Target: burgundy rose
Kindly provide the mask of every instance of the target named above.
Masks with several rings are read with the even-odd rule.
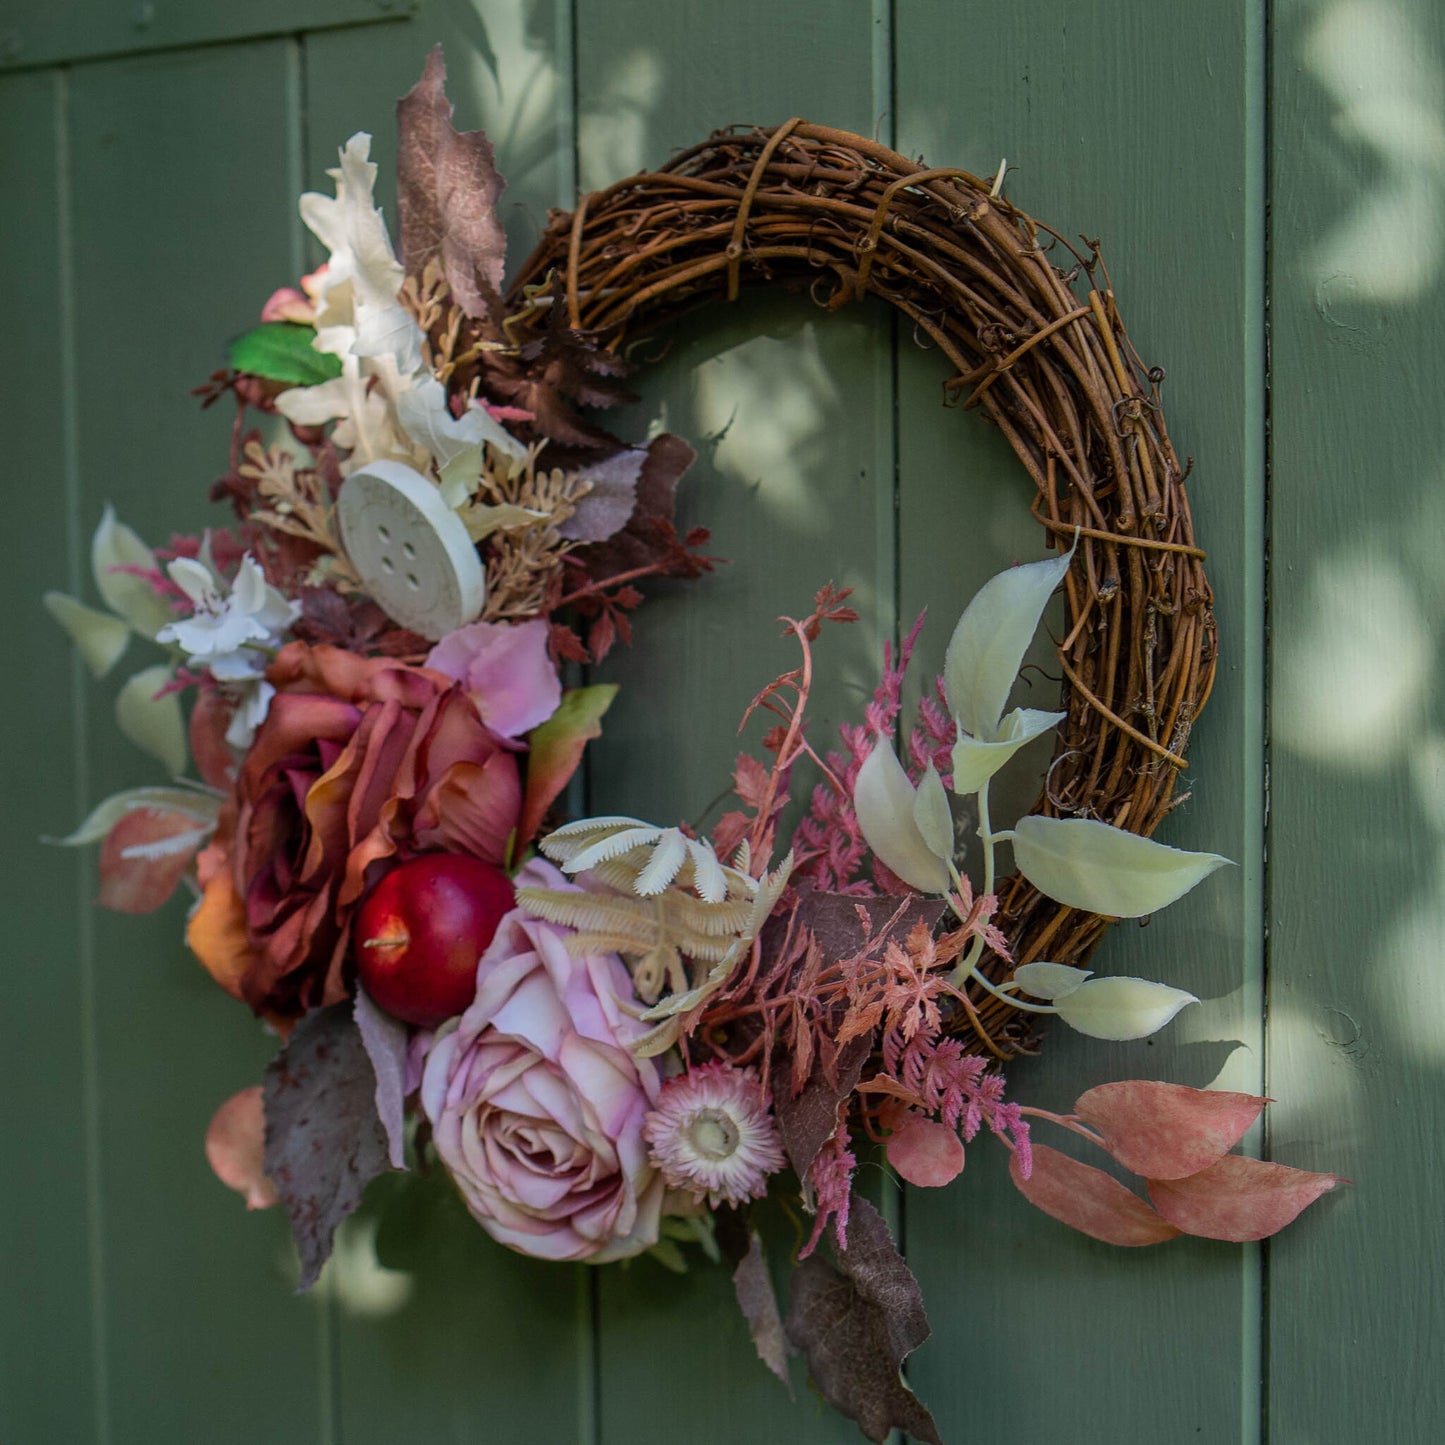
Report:
[[[214,977],[258,1012],[287,1019],[345,997],[350,987],[344,973],[352,908],[389,861],[429,852],[461,853],[500,865],[519,816],[522,794],[516,759],[485,724],[464,691],[440,672],[294,642],[283,649],[266,675],[278,691],[242,767],[214,840],[197,861],[204,895],[188,929],[188,942]]]

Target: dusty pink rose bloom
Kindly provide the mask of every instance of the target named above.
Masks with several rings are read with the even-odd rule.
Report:
[[[621,1002],[634,996],[626,968],[614,953],[573,957],[565,947],[568,930],[543,922],[519,908],[507,915],[479,965],[477,998],[457,1023],[444,1026],[427,1057],[420,1094],[439,1155],[459,1186],[470,1211],[496,1240],[526,1254],[553,1260],[602,1262],[634,1255],[656,1243],[665,1183],[650,1163],[643,1135],[643,1118],[657,1101],[660,1080],[652,1061],[635,1059],[627,1048],[646,1028],[623,1012]],[[533,863],[527,870],[541,886],[569,886],[550,865]]]
[[[557,670],[548,653],[548,623],[537,619],[519,624],[476,622],[458,629],[441,640],[428,656],[426,665],[462,682],[488,726],[503,737],[515,739],[550,718],[561,701],[561,685]]]

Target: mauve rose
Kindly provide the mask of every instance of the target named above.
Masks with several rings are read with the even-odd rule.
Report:
[[[479,965],[477,999],[457,1022],[443,1026],[427,1058],[420,1095],[439,1155],[459,1186],[470,1210],[492,1237],[520,1252],[545,1259],[600,1262],[634,1255],[656,1243],[665,1186],[651,1164],[642,1132],[644,1116],[655,1105],[661,1081],[652,1061],[634,1059],[627,1046],[646,1029],[620,1007],[634,996],[628,971],[616,954],[571,956],[565,943],[569,930],[543,922],[519,908],[507,915]],[[570,886],[549,864],[531,863],[520,881],[551,887]]]
[[[517,624],[477,622],[462,627],[444,637],[427,656],[427,665],[461,681],[491,729],[505,737],[515,739],[550,718],[561,702],[561,686],[557,669],[548,653],[549,624],[539,619]]]
[[[522,793],[516,758],[484,723],[464,691],[443,674],[382,659],[367,659],[337,648],[292,643],[283,648],[266,675],[278,691],[246,757],[212,844],[197,859],[204,896],[188,927],[188,943],[220,983],[259,1012],[283,1020],[346,997],[351,983],[346,969],[351,912],[387,861],[430,852],[461,853],[499,865],[519,818]]]

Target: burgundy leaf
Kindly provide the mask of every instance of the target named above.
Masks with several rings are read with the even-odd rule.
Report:
[[[853,1039],[836,1052],[835,1082],[830,1083],[822,1069],[814,1069],[801,1091],[794,1098],[786,1088],[776,1088],[773,1101],[775,1118],[785,1153],[800,1180],[805,1178],[820,1150],[837,1129],[840,1107],[853,1091],[872,1052],[872,1038],[865,1036]],[[774,1060],[775,1077],[786,1078],[788,1063],[785,1056]]]
[[[813,1381],[830,1404],[857,1423],[869,1439],[880,1443],[895,1427],[930,1445],[943,1445],[932,1415],[907,1386],[900,1372],[904,1359],[931,1334],[918,1283],[896,1249],[881,1216],[864,1198],[852,1197],[848,1248],[835,1252],[835,1263],[815,1254],[800,1262],[793,1273],[786,1329],[788,1339],[805,1354]]]
[[[335,1229],[359,1204],[366,1185],[389,1167],[387,1137],[376,1107],[376,1077],[348,1001],[306,1014],[267,1070],[264,1091],[266,1126],[265,1169],[286,1205],[302,1268],[301,1290],[313,1285],[331,1252]]]
[[[261,1085],[254,1085],[235,1094],[217,1109],[207,1130],[204,1146],[208,1162],[220,1182],[244,1196],[248,1210],[269,1208],[279,1202],[279,1197],[264,1168],[264,1117]]]
[[[140,914],[156,910],[170,898],[205,837],[205,825],[194,816],[163,808],[145,807],[130,810],[115,822],[102,843],[99,861],[100,888],[97,901],[105,907],[122,912]]]
[[[1200,1172],[1183,1179],[1148,1180],[1149,1194],[1162,1216],[1184,1233],[1234,1242],[1253,1241],[1273,1235],[1295,1219],[1303,1209],[1344,1181],[1332,1174],[1305,1171],[1267,1161],[1228,1154]]]
[[[886,1152],[889,1163],[906,1182],[921,1187],[941,1187],[949,1183],[962,1172],[965,1162],[965,1150],[956,1130],[943,1123],[931,1120],[910,1110],[887,1139]]]
[[[419,279],[429,260],[439,261],[457,306],[469,317],[487,319],[498,305],[505,260],[505,235],[496,213],[503,182],[495,167],[492,144],[481,131],[458,133],[452,123],[453,107],[445,95],[445,65],[440,44],[430,54],[420,81],[397,105],[398,139],[398,194],[403,258],[408,274]]]
[[[1149,1178],[1171,1180],[1197,1173],[1228,1153],[1255,1121],[1269,1100],[1243,1093],[1197,1089],[1169,1083],[1135,1080],[1100,1085],[1084,1093],[1075,1104],[1076,1115],[1099,1132],[1110,1154],[1130,1171]]]
[[[409,1033],[405,1023],[380,1008],[358,984],[354,1005],[354,1018],[375,1076],[374,1103],[387,1138],[389,1162],[394,1169],[405,1169],[404,1100]]]
[[[672,524],[675,517],[675,495],[678,482],[697,457],[691,445],[671,434],[662,434],[650,442],[638,479],[635,507],[625,527],[604,542],[579,548],[573,555],[584,564],[587,576],[595,581],[659,563],[667,557],[671,544],[666,533],[656,523]]]
[[[1022,1178],[1017,1154],[1011,1157],[1010,1174],[1017,1188],[1035,1206],[1066,1225],[1103,1242],[1126,1247],[1138,1247],[1158,1243],[1176,1237],[1181,1231],[1118,1181],[1102,1171],[1079,1162],[1045,1145],[1032,1145],[1032,1169],[1029,1179]]]

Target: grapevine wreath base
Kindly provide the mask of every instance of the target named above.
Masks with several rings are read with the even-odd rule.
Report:
[[[220,1105],[205,1140],[212,1168],[253,1207],[286,1204],[307,1288],[370,1180],[389,1170],[445,1171],[482,1229],[534,1258],[599,1263],[644,1255],[671,1269],[726,1256],[758,1355],[787,1385],[794,1351],[823,1395],[879,1442],[894,1428],[937,1443],[938,1428],[899,1370],[929,1332],[920,1290],[876,1209],[853,1188],[860,1149],[872,1144],[907,1184],[935,1188],[954,1181],[980,1132],[999,1140],[1024,1198],[1065,1224],[1120,1247],[1160,1243],[1183,1234],[1240,1242],[1274,1233],[1338,1180],[1231,1153],[1267,1101],[1149,1080],[1097,1086],[1062,1116],[1008,1099],[998,1064],[1024,1049],[1041,1014],[1098,1039],[1144,1038],[1196,999],[1164,982],[1092,975],[1083,967],[1110,919],[1156,912],[1226,861],[1155,842],[1217,664],[1210,594],[1157,388],[1125,334],[1096,244],[1079,251],[1003,199],[1003,179],[922,167],[864,138],[794,120],[775,129],[725,132],[558,215],[507,290],[491,145],[453,128],[439,51],[399,109],[400,258],[375,203],[367,135],[346,142],[331,195],[303,196],[301,215],[329,255],[318,271],[274,293],[202,394],[236,406],[229,467],[212,492],[233,511],[229,525],[152,550],[107,509],[91,549],[101,608],[55,593],[46,602],[100,677],[138,635],[164,655],[120,687],[116,723],[170,775],[102,802],[67,842],[100,842],[101,903],[140,913],[191,887],[187,942],[212,976],[282,1040],[265,1078]],[[597,424],[596,410],[624,399],[630,346],[684,310],[761,282],[806,289],[828,311],[871,294],[894,306],[953,369],[944,390],[1000,427],[1035,485],[1034,513],[1054,554],[991,578],[965,609],[911,732],[902,725],[900,691],[919,625],[892,651],[864,717],[830,748],[805,728],[816,648],[854,614],[831,582],[786,626],[800,664],[762,687],[750,706],[773,724],[733,771],[737,805],[710,828],[562,815],[560,802],[617,689],[603,681],[563,688],[563,661],[602,664],[655,576],[703,578],[707,532],[676,532],[672,496],[693,452],[672,435],[630,447]],[[1007,707],[1025,651],[1056,589],[1065,595],[1059,711]],[[1009,828],[991,818],[989,782],[1028,740],[1057,732],[1043,797]],[[1041,1121],[1100,1148],[1139,1188],[1032,1138]],[[981,884],[962,876],[952,793],[977,821]],[[768,1251],[788,1257],[786,1302],[776,1297]],[[784,837],[783,809],[796,788],[803,819]],[[765,1240],[770,1217],[795,1235]],[[998,882],[1003,846],[1017,871]]]

